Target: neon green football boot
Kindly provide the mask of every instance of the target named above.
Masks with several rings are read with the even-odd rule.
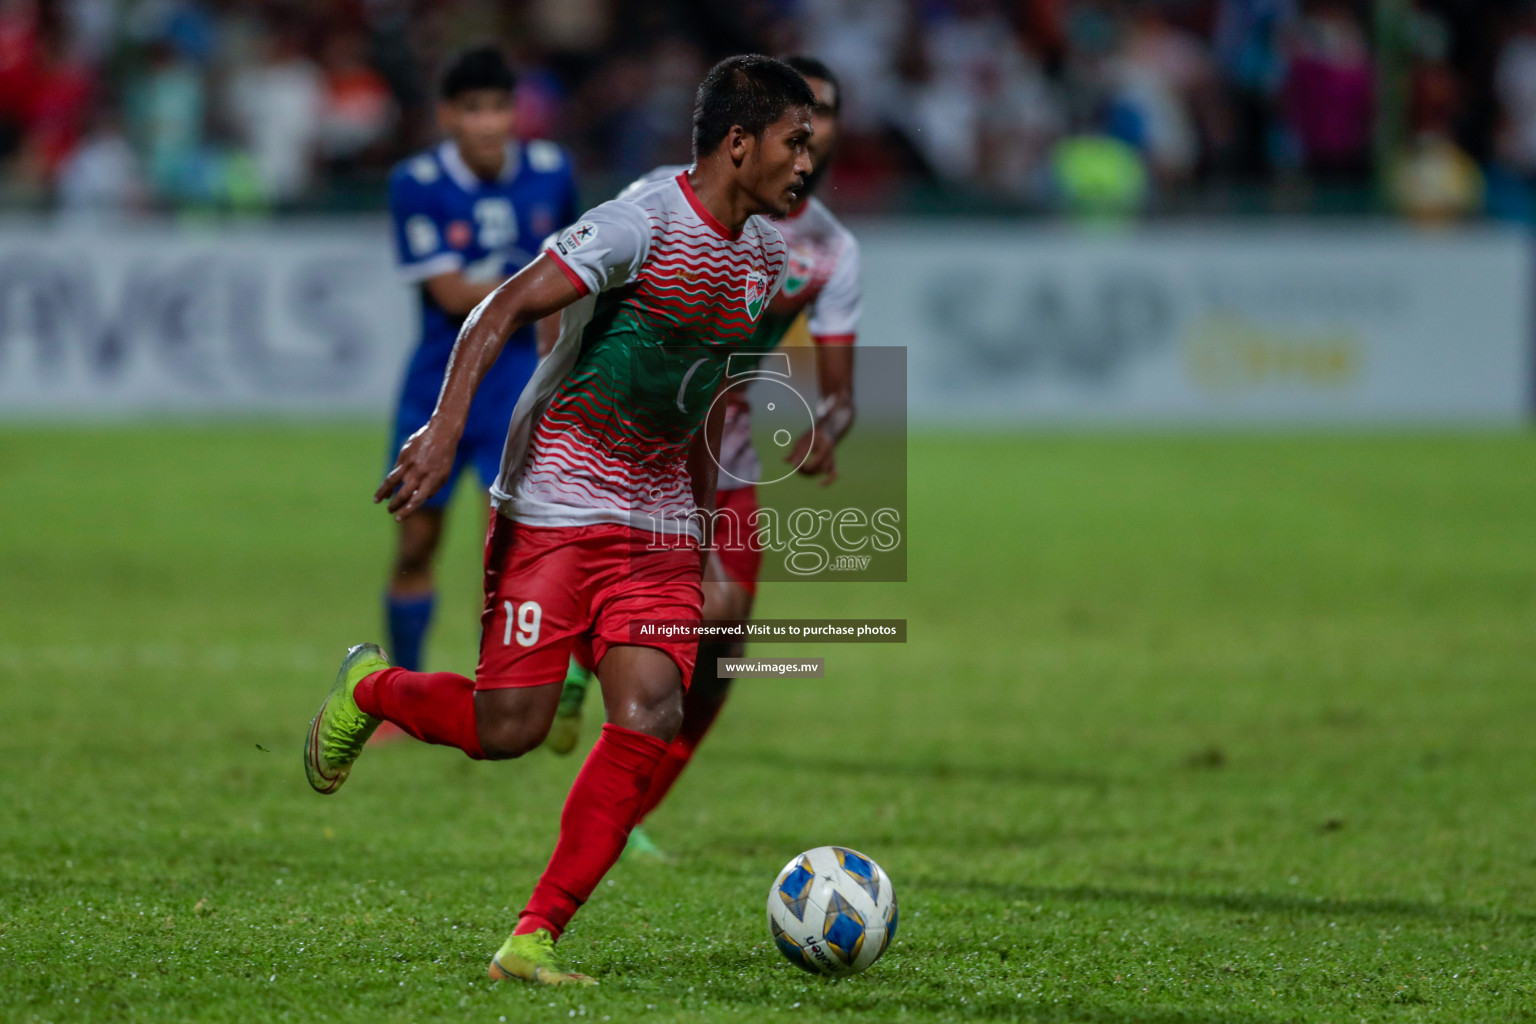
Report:
[[[356,759],[381,720],[364,713],[355,702],[354,693],[357,684],[366,676],[390,667],[386,653],[375,644],[361,644],[351,648],[342,662],[332,689],[310,725],[304,749],[304,763],[309,784],[320,794],[332,794],[345,782]]]
[[[557,711],[543,745],[557,755],[567,755],[573,751],[580,738],[583,704],[594,674],[581,666],[573,657],[569,663],[568,673],[564,682]]]
[[[623,855],[626,860],[638,860],[671,863],[674,858],[655,843],[644,829],[637,825],[630,832]]]
[[[567,985],[596,986],[598,982],[588,975],[567,971],[560,966],[555,953],[555,940],[549,931],[540,929],[531,933],[509,937],[492,960],[488,969],[488,976],[494,981],[520,980],[546,985]]]

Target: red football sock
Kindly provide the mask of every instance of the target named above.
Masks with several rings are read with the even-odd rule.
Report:
[[[691,737],[680,734],[667,748],[653,776],[637,821],[643,821],[667,794],[688,764],[703,736]]]
[[[643,822],[668,793],[689,762],[719,714],[729,694],[729,680],[720,680],[715,674],[716,655],[709,645],[701,645],[699,666],[684,699],[684,713],[680,731],[668,748],[652,780],[637,822]]]
[[[359,682],[354,692],[354,699],[365,713],[395,724],[407,733],[426,742],[456,747],[475,759],[484,759],[475,722],[474,680],[452,673],[423,673],[391,668],[370,675]]]
[[[562,814],[560,835],[553,855],[520,917],[514,934],[525,934],[543,928],[558,938],[569,921],[620,856],[640,812],[648,785],[668,745],[661,740],[643,733],[606,723],[571,788]]]

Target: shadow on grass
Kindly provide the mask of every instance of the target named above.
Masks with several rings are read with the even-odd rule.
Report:
[[[919,1018],[1031,1021],[1046,1024],[1069,1022],[1076,1024],[1278,1024],[1295,1019],[1213,1007],[1114,1006],[1085,1001],[1047,1002],[1043,1000],[959,992],[893,990],[874,978],[850,980],[833,985],[821,979],[804,978],[804,991],[791,991],[775,986],[770,1005],[790,998],[803,1005],[802,1012],[848,1015],[867,1015],[869,1019],[891,1019],[903,1013]],[[763,991],[714,999],[723,1005],[734,1004],[748,1012],[765,1007]]]
[[[952,780],[1004,785],[1034,785],[1056,787],[1084,787],[1103,792],[1116,780],[1099,773],[1046,770],[1024,764],[1004,765],[983,765],[956,763],[941,759],[918,761],[855,760],[830,757],[787,756],[768,750],[737,750],[729,755],[735,761],[768,767],[774,770],[803,774],[808,772],[830,778],[854,776],[870,776],[880,779],[903,777],[939,782]]]
[[[938,995],[901,996],[855,1000],[851,1005],[841,1002],[825,1009],[840,1012],[866,1012],[889,1017],[893,1003],[914,1015],[927,1013],[937,1016],[1038,1022],[1044,1024],[1067,1022],[1074,1024],[1281,1024],[1296,1018],[1254,1015],[1232,1010],[1213,1008],[1195,1008],[1185,1009],[1149,1006],[1112,1007],[1085,1002],[1046,1002],[1000,998],[968,998],[965,1003]]]
[[[912,972],[914,951],[910,950],[894,964],[878,966],[864,976],[838,981],[806,975],[778,959],[777,954],[718,949],[689,959],[691,966],[710,977],[747,979],[743,984],[714,987],[706,994],[711,1006],[731,1007],[750,1019],[766,1010],[798,1007],[799,1014],[839,1016],[851,1019],[888,1020],[905,1014],[914,1019],[962,1019],[1025,1021],[1060,1024],[1279,1024],[1297,1019],[1214,1006],[1114,1005],[1108,1001],[1121,993],[1104,991],[1104,1002],[1088,999],[1064,999],[1056,1003],[1035,997],[1010,996],[1004,991],[981,993],[974,990],[976,967],[967,967],[964,973],[942,970]],[[601,974],[604,983],[638,998],[674,998],[676,978],[658,963],[629,961]]]
[[[1119,903],[1178,907],[1243,914],[1298,914],[1336,917],[1349,916],[1374,916],[1418,918],[1444,923],[1489,923],[1536,924],[1536,914],[1493,909],[1391,899],[1344,900],[1324,897],[1293,896],[1259,892],[1188,893],[1089,886],[1053,887],[939,877],[924,877],[909,881],[910,888],[987,894],[996,899],[1034,902]]]

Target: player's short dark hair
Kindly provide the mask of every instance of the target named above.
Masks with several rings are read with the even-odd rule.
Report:
[[[829,66],[819,59],[810,55],[795,54],[781,57],[781,61],[798,72],[807,80],[815,78],[825,81],[832,87],[833,99],[831,109],[834,114],[840,112],[842,91],[839,79]]]
[[[713,152],[734,125],[759,138],[792,107],[815,107],[815,96],[799,72],[783,62],[763,55],[751,54],[731,57],[721,61],[708,72],[697,91],[693,117],[694,157]]]
[[[516,76],[502,53],[494,47],[484,46],[467,50],[457,55],[448,66],[441,80],[440,93],[443,99],[451,101],[470,90],[493,90],[510,92],[516,87]]]

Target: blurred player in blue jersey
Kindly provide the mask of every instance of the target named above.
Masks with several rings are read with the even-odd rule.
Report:
[[[571,223],[579,210],[568,157],[555,143],[514,138],[514,74],[499,51],[488,47],[465,52],[450,65],[442,81],[438,117],[447,141],[400,163],[390,176],[389,197],[401,273],[420,295],[421,337],[408,366],[400,395],[389,464],[406,440],[428,422],[441,388],[452,348],[467,314],[504,281],[534,259],[542,240]],[[388,636],[394,665],[419,671],[435,600],[433,566],[449,498],[461,470],[472,464],[486,488],[496,479],[512,410],[538,359],[533,327],[512,336],[475,396],[450,480],[419,512],[401,522],[385,600]]]

